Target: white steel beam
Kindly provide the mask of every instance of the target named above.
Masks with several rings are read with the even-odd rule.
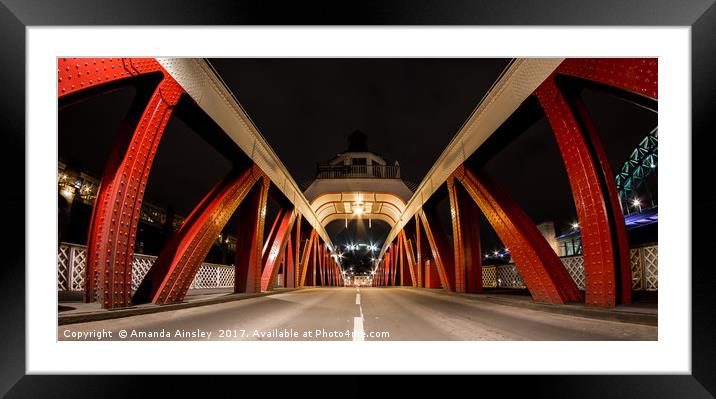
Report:
[[[390,243],[396,238],[398,234],[439,187],[446,181],[450,174],[481,146],[561,63],[564,58],[529,58],[527,59],[515,59],[497,80],[453,138],[424,178],[407,204],[398,221],[389,233],[378,258],[382,259]]]
[[[333,245],[325,229],[319,222],[309,203],[306,199],[299,187],[271,147],[233,95],[226,87],[223,81],[204,59],[186,58],[157,58],[157,60],[184,89],[188,94],[259,167],[268,175],[271,181],[294,205],[297,210],[310,225],[316,230],[318,234],[332,249]]]

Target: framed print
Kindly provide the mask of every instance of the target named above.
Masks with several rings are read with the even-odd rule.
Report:
[[[521,2],[434,4],[359,4],[349,11],[298,3],[287,8],[249,2],[139,3],[25,2],[4,0],[0,10],[5,67],[2,76],[7,243],[2,282],[4,358],[0,390],[9,397],[136,396],[135,383],[148,383],[145,394],[174,384],[139,374],[273,374],[309,374],[360,375],[337,382],[345,389],[369,390],[372,374],[468,374],[484,383],[521,393],[575,397],[710,397],[714,396],[713,273],[707,258],[713,196],[709,193],[713,91],[715,6],[709,1],[672,4]]]

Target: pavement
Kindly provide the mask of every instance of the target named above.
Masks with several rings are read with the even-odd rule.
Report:
[[[112,319],[188,308],[228,302],[270,295],[293,290],[288,288],[279,288],[273,291],[254,293],[234,294],[232,288],[222,288],[218,289],[201,289],[189,290],[184,300],[180,303],[161,305],[157,305],[149,303],[111,310],[103,309],[98,302],[84,303],[79,300],[69,301],[60,301],[58,308],[58,325]]]
[[[124,317],[58,325],[58,340],[345,340],[435,341],[448,340],[658,340],[657,326],[574,314],[562,314],[528,306],[529,298],[518,299],[501,296],[452,294],[439,290],[408,288],[341,287],[337,288],[307,288],[227,301],[230,295],[219,294],[211,300],[223,300],[218,303],[209,304],[197,299],[189,306]],[[633,309],[626,313],[641,313]],[[586,308],[582,305],[566,305],[577,307]],[[612,313],[625,312],[597,310]],[[103,311],[111,314],[119,311]]]

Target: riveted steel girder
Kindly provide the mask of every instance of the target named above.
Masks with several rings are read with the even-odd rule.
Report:
[[[614,307],[617,303],[614,239],[609,221],[607,192],[600,182],[600,175],[604,176],[595,161],[595,154],[590,152],[588,141],[566,99],[559,89],[553,77],[549,77],[535,92],[551,125],[564,162],[572,191],[580,229],[584,257],[585,279],[585,304],[604,307]],[[615,185],[611,176],[605,183]]]
[[[295,223],[295,238],[293,242],[295,252],[294,255],[294,281],[293,286],[296,288],[302,286],[302,281],[300,281],[302,275],[301,262],[301,254],[300,250],[301,242],[301,226],[303,219],[300,213],[297,215],[297,219]]]
[[[438,268],[437,268],[434,260],[429,259],[425,261],[425,288],[441,288],[441,280],[439,274]]]
[[[576,77],[613,87],[652,99],[658,99],[658,58],[570,58],[563,61],[554,73]]]
[[[267,291],[275,287],[278,270],[278,263],[280,260],[280,254],[285,251],[293,225],[296,219],[296,211],[293,209],[288,209],[280,212],[280,221],[277,215],[277,223],[276,232],[269,243],[267,251],[264,254],[263,261],[264,265],[261,277],[261,291]]]
[[[391,272],[392,262],[392,246],[389,246],[389,250],[386,252],[385,259],[384,272],[383,281],[383,285],[386,286],[390,285],[391,279],[391,275],[390,277]]]
[[[581,294],[556,254],[521,208],[484,173],[473,173],[464,166],[459,166],[451,177],[460,182],[470,196],[477,204],[501,240],[507,247],[527,287],[535,301],[549,303],[562,303],[581,300]]]
[[[131,306],[132,264],[139,214],[151,166],[162,135],[173,110],[184,90],[153,58],[59,58],[58,63],[58,99],[92,88],[102,89],[108,83],[151,73],[161,73],[163,77],[147,103],[135,129],[121,132],[105,166],[96,201],[93,208],[88,237],[84,300],[89,303],[97,298],[105,309]]]
[[[287,246],[285,253],[285,260],[284,264],[285,270],[285,288],[296,288],[296,267],[294,246],[293,243],[294,241],[293,236],[289,238]],[[294,226],[296,226],[296,222],[294,222]],[[297,219],[298,222],[298,216]]]
[[[444,288],[450,291],[455,291],[454,263],[452,251],[446,235],[441,226],[434,209],[428,208],[423,208],[419,213],[432,255],[432,265],[437,271],[441,283]]]
[[[407,234],[403,230],[400,235],[402,238],[404,247],[409,271],[410,285],[414,287],[418,285],[416,273],[416,263],[415,259],[411,240],[407,238]]]
[[[570,102],[561,91],[555,79],[559,75],[567,75],[603,84],[656,100],[658,96],[658,72],[656,59],[569,59],[564,61],[550,77],[543,82],[535,92],[551,125],[565,164],[573,194],[578,217],[583,249],[586,285],[585,290],[585,303],[592,306],[613,307],[620,303],[629,303],[631,299],[631,272],[628,259],[628,244],[625,226],[615,181],[598,134],[583,102],[579,99]]]
[[[555,76],[566,75],[602,84],[654,100],[658,100],[658,59],[608,58],[591,59],[567,59],[557,69],[535,92],[540,101],[551,124],[566,166],[576,205],[584,254],[586,287],[585,301],[589,306],[614,307],[617,303],[631,303],[631,272],[628,256],[628,240],[616,184],[598,133],[583,101],[579,98],[569,102],[556,83]]]
[[[254,187],[238,210],[238,218],[237,241],[235,255],[235,270],[234,293],[251,293],[260,292],[260,278],[262,267],[262,257],[266,210],[270,183],[269,179],[265,177]]]
[[[398,237],[401,248],[401,261],[402,263],[404,258],[407,267],[403,268],[402,271],[406,271],[403,280],[401,281],[401,285],[408,286],[416,286],[415,271],[414,262],[413,258],[412,247],[408,244],[410,243],[404,230],[400,232]]]
[[[421,225],[419,213],[414,216],[415,222],[416,253],[416,261],[415,263],[416,267],[417,287],[424,287],[423,276],[423,271],[424,269],[422,256],[421,237]]]
[[[479,229],[479,217],[476,204],[455,181],[454,177],[449,177],[447,183],[451,212],[455,274],[455,292],[478,292],[482,290],[482,271]]]
[[[396,280],[398,268],[399,267],[398,262],[398,253],[399,251],[396,244],[392,242],[391,247],[391,271],[390,275],[391,281],[391,286],[396,286]]]
[[[313,253],[314,243],[318,236],[314,228],[311,233],[308,239],[305,241],[300,264],[301,266],[300,287],[305,287],[308,279],[308,285],[316,285],[313,283],[314,277],[313,278],[314,273],[309,264],[309,262],[315,257],[311,255],[312,251]]]
[[[179,230],[163,249],[142,284],[149,288],[149,297],[152,303],[159,304],[175,303],[182,301],[201,265],[220,232],[243,200],[258,180],[266,175],[254,164],[242,171],[232,171],[208,193],[187,218]]]

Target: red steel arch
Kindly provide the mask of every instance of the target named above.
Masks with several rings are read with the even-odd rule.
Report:
[[[614,307],[618,303],[631,303],[631,272],[628,255],[628,245],[626,229],[614,178],[599,137],[584,105],[579,99],[570,103],[555,79],[560,75],[566,75],[612,87],[654,100],[658,100],[658,68],[657,59],[566,59],[537,89],[534,93],[542,106],[556,138],[565,165],[573,195],[582,239],[586,285],[585,304],[603,307]]]
[[[565,164],[578,216],[583,245],[586,283],[585,303],[592,306],[611,307],[631,301],[631,276],[626,229],[614,179],[598,134],[581,99],[565,95],[557,79],[561,75],[595,83],[652,100],[658,100],[658,59],[601,59],[568,59],[562,62],[550,76],[536,88],[533,94],[539,101],[552,128]],[[415,237],[416,241],[415,279],[418,286],[424,286],[421,241],[423,235],[427,238],[434,266],[444,288],[457,291],[478,290],[481,285],[481,266],[475,256],[479,251],[479,239],[463,226],[476,218],[467,216],[472,210],[462,198],[456,182],[466,189],[508,247],[533,298],[538,301],[556,303],[581,300],[581,295],[556,255],[549,247],[524,212],[481,171],[471,172],[461,164],[447,180],[453,228],[453,243],[452,252],[444,233],[434,229],[438,224],[431,217],[432,209],[418,209],[414,216],[416,221]],[[394,265],[394,248],[390,244],[379,266],[376,285],[390,284],[388,277]],[[412,247],[407,260],[411,264]]]
[[[174,107],[185,90],[153,58],[59,58],[58,63],[58,98],[64,98],[94,88],[111,88],[108,84],[133,77],[160,72],[162,78],[149,100],[134,131],[119,132],[128,136],[118,138],[117,143],[128,143],[127,148],[115,147],[105,167],[91,218],[87,247],[87,260],[84,301],[91,302],[96,296],[105,308],[125,307],[131,304],[132,261],[139,215],[147,181],[153,160],[162,135]]]

